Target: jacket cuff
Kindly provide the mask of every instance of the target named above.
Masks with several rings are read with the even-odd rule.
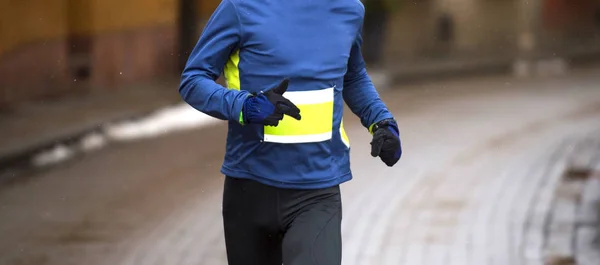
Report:
[[[231,117],[231,119],[236,121],[243,125],[245,124],[243,114],[243,108],[247,99],[252,95],[249,92],[245,91],[240,91],[240,95],[238,96],[236,104],[234,106],[233,113],[239,113],[236,118],[235,116]]]
[[[374,132],[378,129],[382,127],[393,127],[397,132],[398,130],[397,124],[396,121],[392,118],[387,118],[376,122],[370,125],[368,129],[370,134],[374,134]]]

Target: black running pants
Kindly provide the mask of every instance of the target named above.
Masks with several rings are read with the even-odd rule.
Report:
[[[339,186],[321,189],[305,190],[283,189],[265,185],[251,180],[229,177],[225,177],[223,200],[223,218],[228,265],[301,265],[341,265],[341,233],[342,207]]]

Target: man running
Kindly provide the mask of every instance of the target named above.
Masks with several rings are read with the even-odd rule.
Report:
[[[380,158],[388,167],[396,164],[402,154],[398,128],[391,114],[381,100],[367,73],[361,52],[361,31],[365,9],[359,0],[331,0],[327,1],[293,0],[280,1],[266,0],[222,0],[208,22],[189,58],[183,73],[179,91],[183,99],[194,108],[213,117],[229,121],[225,156],[221,171],[225,176],[222,212],[227,256],[229,265],[341,265],[341,231],[342,209],[339,185],[352,179],[349,156],[350,144],[343,127],[342,114],[345,102],[373,136],[370,155]],[[222,72],[226,80],[227,89],[215,82]]]

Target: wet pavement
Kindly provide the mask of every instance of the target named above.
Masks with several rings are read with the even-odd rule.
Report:
[[[581,138],[600,135],[600,75],[598,71],[586,71],[568,76],[541,80],[517,80],[499,77],[414,85],[382,92],[382,96],[399,121],[405,155],[396,167],[389,168],[369,155],[370,136],[351,113],[347,112],[345,124],[351,141],[354,179],[342,186],[344,201],[344,265],[428,264],[497,265],[543,264],[547,254],[545,250],[545,221],[552,210],[553,197],[574,142]],[[223,176],[218,172],[222,161],[226,127],[217,125],[206,129],[175,133],[150,140],[117,144],[28,177],[0,190],[0,264],[22,265],[121,264],[164,265],[187,264],[226,265],[220,213],[220,204]]]

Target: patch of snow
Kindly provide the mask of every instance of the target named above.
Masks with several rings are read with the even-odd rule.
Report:
[[[109,140],[122,141],[133,140],[153,137],[165,134],[170,132],[196,128],[217,123],[221,121],[200,112],[190,106],[186,102],[178,105],[160,110],[155,113],[137,121],[131,121],[110,125],[105,129],[106,135]]]
[[[111,141],[127,141],[150,138],[177,131],[193,129],[216,124],[222,121],[200,112],[190,106],[186,102],[181,104],[161,109],[150,115],[138,120],[106,125],[101,133],[96,132],[85,136],[81,139],[77,145],[68,146],[64,145],[59,145],[51,150],[42,152],[34,157],[31,162],[34,166],[39,167],[45,166],[62,162],[71,158],[78,152],[88,152],[97,150],[104,147]]]
[[[40,167],[46,166],[64,161],[72,157],[74,153],[73,149],[69,148],[64,145],[59,145],[51,150],[41,153],[37,155],[33,158],[32,162],[35,166]]]
[[[80,144],[80,148],[84,151],[93,151],[101,148],[107,144],[107,140],[105,136],[99,133],[93,133],[86,136],[81,140]]]

